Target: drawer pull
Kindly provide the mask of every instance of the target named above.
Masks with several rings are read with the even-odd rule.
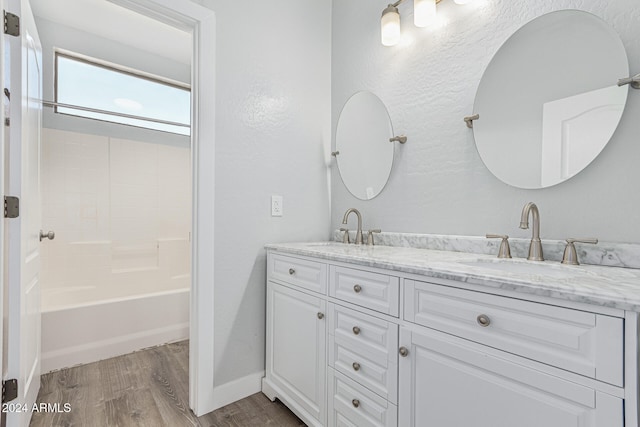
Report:
[[[352,401],[352,405],[356,408],[358,408],[360,405],[360,401],[357,399],[353,399]]]
[[[354,288],[354,292],[359,293],[361,292],[362,288],[359,284],[355,284],[357,285],[354,285],[353,290]]]
[[[324,317],[324,313],[320,312],[317,313],[317,318],[319,319],[323,319]]]
[[[355,335],[359,335],[361,331],[361,330],[358,326],[354,326],[352,329],[352,330]]]
[[[293,275],[295,273],[295,269],[291,268],[290,267],[288,271],[290,275]]]
[[[400,347],[399,352],[399,354],[403,357],[408,357],[406,356],[410,353],[409,352],[407,348],[403,346],[404,347]]]
[[[480,326],[484,327],[488,327],[489,326],[491,322],[490,318],[486,315],[484,314],[482,314],[477,317],[477,322]]]
[[[359,363],[355,362],[352,365],[352,366],[355,371],[359,371],[361,366],[360,365]]]

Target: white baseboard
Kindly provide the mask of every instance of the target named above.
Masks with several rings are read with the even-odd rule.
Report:
[[[214,410],[256,393],[261,391],[261,382],[266,372],[261,371],[215,387],[214,390]]]

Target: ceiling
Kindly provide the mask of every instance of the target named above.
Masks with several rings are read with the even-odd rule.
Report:
[[[191,35],[183,31],[104,0],[30,0],[31,6],[35,16],[83,31],[165,57],[172,59],[184,64],[190,64],[191,56]]]

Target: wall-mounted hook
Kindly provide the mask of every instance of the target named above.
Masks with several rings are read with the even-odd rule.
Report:
[[[480,114],[473,114],[475,115],[463,117],[465,122],[466,122],[466,126],[469,128],[473,128],[473,122],[474,120],[478,120],[480,116],[478,115]]]
[[[636,89],[640,89],[640,73],[632,77],[625,78],[621,79],[619,79],[617,84],[618,86],[622,86],[628,84],[633,88]]]
[[[333,151],[332,153],[331,151],[331,156],[336,157],[341,153],[338,151]]]
[[[392,138],[389,139],[390,142],[398,142],[402,144],[406,143],[407,141],[407,137],[404,135],[399,135],[401,136],[396,136]]]

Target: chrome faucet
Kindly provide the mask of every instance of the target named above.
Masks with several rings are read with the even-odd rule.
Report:
[[[356,235],[355,242],[353,242],[357,245],[361,245],[363,243],[362,224],[362,217],[360,213],[357,209],[353,208],[349,208],[345,213],[343,219],[342,224],[347,224],[348,217],[350,213],[354,212],[356,214],[358,222]]]
[[[532,237],[529,249],[528,260],[539,261],[544,261],[540,235],[540,226],[539,211],[537,207],[533,202],[528,202],[523,208],[521,217],[520,228],[523,229],[529,229],[529,224],[528,220],[530,212],[531,212],[533,218]]]

